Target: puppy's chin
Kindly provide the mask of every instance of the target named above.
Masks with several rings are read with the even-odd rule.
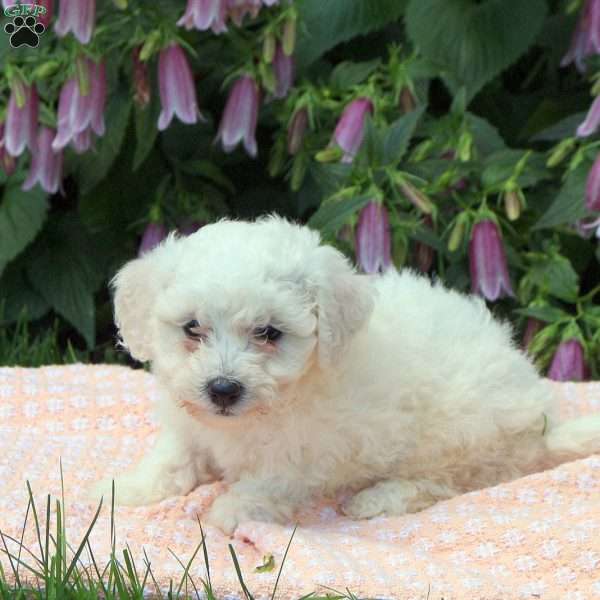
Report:
[[[218,428],[232,428],[238,427],[247,423],[249,419],[255,419],[268,414],[269,410],[267,406],[259,401],[254,401],[242,400],[239,403],[227,408],[220,408],[204,398],[198,401],[182,400],[179,404],[191,417],[203,424]]]

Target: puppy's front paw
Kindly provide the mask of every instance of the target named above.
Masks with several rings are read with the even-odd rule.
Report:
[[[257,501],[256,498],[246,498],[230,491],[216,498],[213,503],[206,517],[206,522],[222,531],[227,535],[232,535],[235,530],[240,523],[253,520],[271,522],[284,522],[285,518],[280,510],[276,510],[271,504],[270,500],[266,498],[262,501]]]
[[[385,511],[385,505],[384,498],[372,488],[368,488],[351,497],[343,504],[341,508],[344,514],[354,519],[367,519],[372,518],[381,514]]]
[[[114,479],[115,491],[115,504],[127,506],[139,506],[157,503],[169,497],[186,495],[200,482],[206,481],[197,476],[193,463],[183,465],[167,466],[163,465],[162,468],[139,468],[130,474]],[[111,501],[112,491],[112,479],[107,478],[94,485],[89,496],[89,500],[98,502],[102,496],[105,503]]]
[[[141,506],[158,502],[167,496],[160,493],[156,486],[146,485],[137,480],[120,477],[114,480],[114,484],[115,504],[123,506]],[[102,499],[105,505],[112,502],[113,486],[113,479],[107,478],[94,484],[88,494],[88,500],[97,503]]]

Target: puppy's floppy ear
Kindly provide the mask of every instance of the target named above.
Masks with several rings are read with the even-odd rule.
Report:
[[[172,279],[179,252],[180,241],[172,234],[157,247],[143,256],[128,263],[118,272],[111,282],[114,292],[115,319],[122,345],[127,348],[132,356],[142,362],[152,360],[151,339],[153,327],[153,309],[159,292],[167,286]]]
[[[315,292],[318,317],[318,357],[320,366],[327,366],[335,362],[353,335],[365,325],[372,312],[374,304],[374,291],[367,277],[358,275],[346,259],[340,252],[329,246],[320,246],[316,251],[316,262],[311,278]]]

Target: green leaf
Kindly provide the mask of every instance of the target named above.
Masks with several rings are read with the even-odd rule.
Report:
[[[569,174],[562,188],[546,212],[533,227],[534,230],[553,227],[569,223],[573,223],[579,219],[583,218],[587,212],[584,201],[586,180],[590,165],[588,164],[582,164]]]
[[[37,187],[28,192],[22,191],[20,184],[12,183],[5,188],[0,205],[0,273],[5,269],[6,264],[22,252],[28,244],[32,242],[44,224],[48,209],[47,194]]]
[[[136,171],[146,159],[153,148],[158,134],[157,122],[160,109],[156,95],[153,93],[151,103],[143,109],[136,105],[134,109],[135,128],[136,136],[136,146],[133,161],[133,170]]]
[[[504,141],[495,127],[486,120],[478,116],[471,113],[465,113],[465,119],[469,129],[473,137],[474,145],[481,157],[484,157],[496,151],[502,150],[506,148]]]
[[[7,266],[0,279],[0,306],[2,309],[0,316],[3,320],[9,323],[16,321],[25,312],[27,320],[34,320],[39,318],[46,314],[50,308],[49,304],[34,290],[26,278],[23,266],[23,261],[19,258]]]
[[[404,156],[417,125],[421,117],[425,110],[425,106],[420,106],[411,112],[402,116],[390,125],[383,141],[383,158],[384,164],[396,164],[400,162]]]
[[[363,164],[363,160],[368,166],[373,166],[381,164],[383,157],[383,134],[376,126],[371,116],[367,113],[365,121],[365,134],[363,142],[356,161],[357,164]]]
[[[327,164],[314,162],[310,166],[310,174],[319,187],[324,197],[329,196],[339,191],[344,185],[348,179],[352,170],[352,165],[345,163],[331,163]]]
[[[579,286],[579,280],[578,275],[567,258],[556,253],[552,253],[552,255],[541,258],[535,258],[533,265],[529,270],[526,276],[530,282],[538,287],[544,293],[548,293],[555,297],[568,302],[574,302],[577,298]]]
[[[356,63],[348,61],[343,61],[335,67],[330,76],[330,83],[332,87],[337,88],[341,90],[345,90],[362,82],[380,65],[380,59],[375,59],[370,61]]]
[[[188,174],[205,178],[224,188],[233,194],[237,191],[233,183],[216,164],[208,160],[195,159],[182,163],[178,165],[184,172]]]
[[[577,128],[586,117],[586,112],[582,112],[570,115],[569,115],[553,125],[535,134],[531,139],[531,141],[558,141],[568,137],[574,136]]]
[[[515,167],[519,160],[525,155],[525,151],[521,150],[506,149],[493,153],[488,156],[484,162],[484,169],[482,175],[482,182],[488,191],[496,191],[512,176]],[[541,155],[533,153],[528,157],[525,167],[517,179],[518,185],[522,188],[526,188],[552,176],[545,166],[545,158]]]
[[[28,278],[35,289],[52,307],[55,311],[72,324],[83,336],[89,348],[94,347],[95,333],[94,293],[103,281],[102,269],[98,261],[98,250],[78,220],[66,217],[59,220],[51,221],[32,249],[30,262],[27,267]]]
[[[467,97],[471,98],[489,81],[510,65],[528,49],[542,28],[547,10],[545,0],[485,0],[481,2],[474,0],[410,0],[406,13],[406,23],[408,36],[426,58],[438,63],[442,71],[446,71],[445,79],[454,92],[464,85],[468,89]]]
[[[360,35],[374,31],[399,18],[404,12],[407,0],[377,0],[373,1],[359,0],[297,0],[296,4],[300,16],[299,27],[299,35],[295,55],[298,65],[303,66],[309,65],[327,51],[340,43]]]
[[[518,309],[515,311],[519,314],[528,317],[534,318],[547,323],[552,323],[569,316],[569,315],[560,309],[550,306],[533,306],[528,308]]]
[[[89,192],[104,179],[120,151],[126,132],[132,103],[129,94],[122,90],[118,90],[112,97],[108,105],[105,116],[107,128],[104,136],[96,140],[95,148],[80,157],[78,161],[78,177],[82,193],[85,194]]]
[[[324,202],[308,221],[308,226],[321,231],[322,235],[327,235],[336,231],[354,214],[364,207],[372,198],[369,196],[360,196],[356,197],[339,200],[333,200]]]

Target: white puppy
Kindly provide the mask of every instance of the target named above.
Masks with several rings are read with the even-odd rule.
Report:
[[[229,533],[243,520],[286,520],[309,499],[347,490],[355,493],[342,509],[354,518],[405,514],[472,489],[484,487],[600,449],[600,418],[581,419],[556,428],[552,394],[524,354],[513,343],[509,326],[494,320],[481,299],[462,295],[408,272],[369,277],[356,274],[340,252],[321,244],[318,233],[273,216],[252,223],[225,221],[206,226],[187,238],[170,237],[152,252],[126,265],[114,279],[116,318],[125,347],[140,361],[151,361],[161,392],[158,409],[163,428],[155,448],[131,474],[116,478],[117,503],[144,504],[187,493],[200,484],[223,477],[229,490],[215,500],[206,520]],[[105,493],[111,489],[109,480],[99,485]]]

